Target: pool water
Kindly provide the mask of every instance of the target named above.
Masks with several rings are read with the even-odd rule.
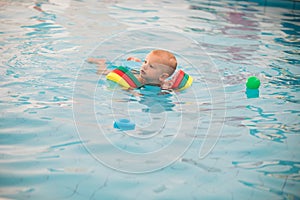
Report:
[[[154,1],[142,4],[138,1],[61,1],[52,0],[48,1],[1,1],[1,46],[0,153],[0,199],[225,199],[300,199],[299,112],[299,93],[300,1],[277,0],[272,2],[260,0],[244,1]],[[144,57],[153,48],[169,49],[177,56],[179,67],[195,78],[192,87],[182,92],[162,91],[155,87],[147,87],[129,92],[107,81],[97,73],[97,66],[84,61],[89,57],[107,58],[107,64],[121,65],[128,56]],[[127,118],[136,124],[135,130],[123,131],[112,127],[115,120]],[[262,81],[259,90],[247,91],[245,86],[248,76],[256,76]]]

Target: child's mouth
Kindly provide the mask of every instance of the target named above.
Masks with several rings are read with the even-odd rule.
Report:
[[[143,75],[145,75],[146,74],[144,70],[140,70],[140,74]]]

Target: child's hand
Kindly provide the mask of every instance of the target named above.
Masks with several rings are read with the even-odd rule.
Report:
[[[105,59],[93,58],[91,57],[87,59],[87,62],[96,64],[101,65],[105,64],[106,60]]]
[[[110,71],[111,70],[107,70],[105,61],[107,60],[103,59],[93,58],[89,58],[88,57],[87,62],[92,63],[93,63],[97,64],[98,68],[97,70],[97,74],[103,75],[107,75]]]
[[[170,80],[166,80],[161,86],[161,88],[165,90],[172,89],[173,83],[174,85],[174,80],[172,79]]]
[[[128,56],[127,61],[131,61],[140,62],[142,61],[138,58],[134,57],[129,57]]]

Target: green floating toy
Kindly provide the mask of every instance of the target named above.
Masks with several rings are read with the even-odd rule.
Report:
[[[247,80],[246,87],[249,89],[258,89],[260,86],[260,81],[257,77],[253,76],[249,77]]]

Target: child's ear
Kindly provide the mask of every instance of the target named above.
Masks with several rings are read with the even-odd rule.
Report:
[[[159,80],[162,82],[166,80],[169,76],[169,74],[168,73],[164,73],[160,75]]]

